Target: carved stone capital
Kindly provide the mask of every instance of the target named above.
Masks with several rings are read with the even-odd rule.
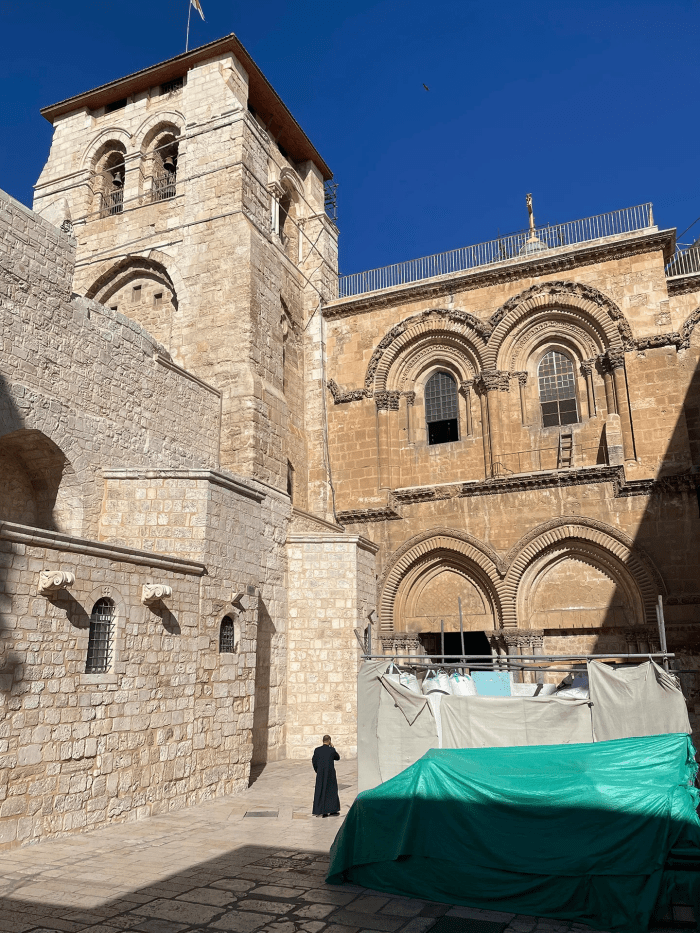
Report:
[[[280,182],[276,180],[268,183],[267,188],[272,197],[279,200],[284,196],[285,192],[283,187]]]
[[[151,606],[160,602],[172,596],[172,588],[164,584],[147,583],[142,586],[142,595],[141,600],[144,605]]]
[[[482,370],[475,381],[475,383],[481,392],[500,391],[509,391],[510,385],[510,374],[508,371],[490,370]]]
[[[412,407],[415,403],[416,393],[413,391],[405,391],[400,394],[406,399],[407,406]]]
[[[383,653],[388,655],[395,654],[401,654],[420,655],[425,654],[418,635],[403,633],[395,633],[390,635],[381,635],[380,637]]]
[[[591,359],[580,362],[580,371],[583,377],[587,377],[591,375],[593,367],[595,361]]]
[[[525,386],[528,381],[528,373],[523,371],[512,372],[513,377],[517,377],[520,386]]]
[[[460,383],[459,388],[459,392],[465,399],[469,394],[474,385],[474,380],[465,380]]]
[[[390,391],[376,392],[374,395],[377,410],[387,410],[398,411],[399,409],[400,392],[396,390],[392,390]]]
[[[605,355],[605,359],[608,366],[611,371],[625,366],[625,354],[624,349],[610,348]]]
[[[73,573],[68,571],[52,570],[45,570],[40,572],[39,578],[38,591],[39,595],[48,597],[56,594],[62,590],[66,589],[75,583],[75,577]]]

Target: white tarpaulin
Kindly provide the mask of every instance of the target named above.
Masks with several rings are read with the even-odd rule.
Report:
[[[691,731],[684,698],[673,677],[653,662],[618,670],[599,662],[588,663],[591,699],[565,699],[554,696],[453,696],[433,693],[428,697],[386,677],[387,660],[364,662],[358,675],[358,782],[360,791],[372,788],[394,776],[415,762],[430,748],[461,748],[586,743],[608,739]]]
[[[682,693],[674,678],[652,660],[635,667],[616,669],[602,663],[593,661],[588,666],[591,699],[593,703],[593,724],[594,740],[601,741],[648,735],[691,732],[686,703]]]

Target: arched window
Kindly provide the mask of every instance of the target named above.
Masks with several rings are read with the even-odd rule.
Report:
[[[108,671],[111,665],[115,606],[114,602],[108,598],[100,598],[93,607],[90,619],[89,637],[85,672],[90,673],[102,673]]]
[[[153,153],[152,201],[161,201],[175,197],[176,191],[178,155],[178,141],[172,134],[166,134],[158,140],[158,144]]]
[[[559,351],[549,350],[541,360],[538,369],[538,380],[543,422],[543,427],[578,423],[578,415],[575,386],[575,375],[573,362],[569,357]]]
[[[124,154],[118,151],[112,151],[104,161],[100,186],[101,202],[101,216],[105,217],[122,213],[123,209],[125,170]]]
[[[456,381],[451,375],[445,372],[435,372],[425,385],[425,409],[429,446],[459,440],[458,419],[458,398]]]
[[[234,620],[228,615],[223,618],[220,626],[219,653],[235,653],[238,646],[238,637]]]

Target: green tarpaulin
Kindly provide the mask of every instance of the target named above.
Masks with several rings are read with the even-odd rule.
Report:
[[[384,784],[359,794],[333,843],[328,882],[338,884],[348,881],[384,891],[474,907],[578,921],[605,930],[635,933],[646,929],[661,889],[664,867],[671,848],[680,846],[700,853],[700,821],[697,816],[698,792],[693,785],[697,770],[692,743],[686,734],[669,734],[588,744],[436,750],[429,750],[420,760]]]

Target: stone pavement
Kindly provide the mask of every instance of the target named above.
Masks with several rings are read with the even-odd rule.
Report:
[[[436,933],[565,933],[588,930],[587,926],[504,913],[474,910],[370,891],[356,886],[327,886],[324,882],[330,844],[356,792],[355,761],[339,762],[338,771],[342,809],[341,817],[321,819],[310,816],[314,774],[307,762],[289,761],[268,765],[245,793],[162,815],[17,849],[0,855],[0,933],[250,933],[426,933],[437,923]]]

